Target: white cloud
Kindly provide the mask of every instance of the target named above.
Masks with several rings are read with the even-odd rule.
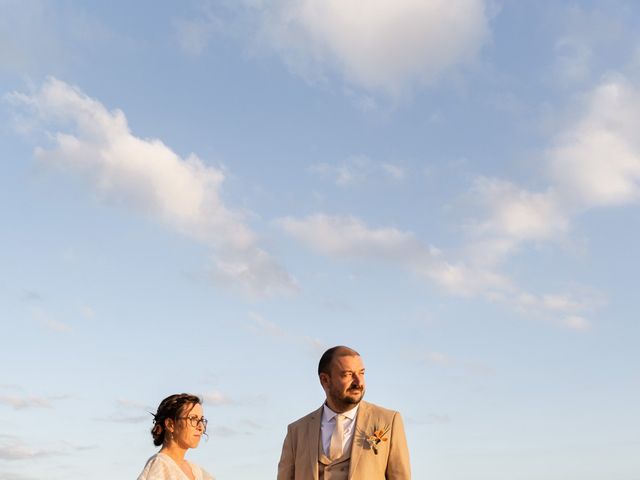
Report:
[[[637,134],[640,129],[640,91],[623,77],[618,76],[605,81],[586,97],[585,106],[580,118],[560,135],[549,153],[552,175],[558,189],[562,190],[568,202],[572,202],[583,208],[620,205],[636,202],[640,197],[640,139]]]
[[[514,289],[509,279],[492,269],[468,265],[462,262],[452,263],[446,260],[442,255],[438,255],[438,261],[423,264],[415,263],[412,268],[418,273],[437,284],[449,292],[457,295],[470,296],[483,295],[488,298],[503,297],[512,294]]]
[[[424,350],[410,350],[405,353],[406,357],[412,361],[421,364],[433,365],[439,367],[458,370],[470,375],[477,377],[485,377],[494,374],[494,369],[490,364],[475,360],[468,360],[437,351],[432,351]]]
[[[174,30],[180,47],[186,53],[193,56],[201,55],[205,50],[208,44],[216,33],[224,31],[227,28],[222,18],[215,10],[216,6],[213,2],[203,2],[198,5],[197,16],[189,19],[183,18],[178,18],[173,21]]]
[[[55,403],[70,398],[66,395],[46,396],[29,395],[21,393],[23,389],[15,386],[0,386],[0,390],[18,391],[20,393],[13,393],[9,392],[0,394],[0,405],[4,405],[12,408],[16,410],[45,409],[52,409]]]
[[[484,177],[477,179],[471,192],[473,203],[483,209],[482,215],[470,224],[473,240],[468,248],[473,263],[486,266],[497,265],[518,250],[522,243],[555,241],[564,237],[570,232],[572,218],[594,207],[617,206],[636,203],[640,200],[640,141],[636,133],[640,130],[640,90],[622,76],[612,76],[584,96],[578,115],[559,130],[550,148],[545,152],[550,183],[548,187],[538,192],[531,191],[504,180]]]
[[[550,188],[541,192],[534,192],[523,189],[510,182],[494,178],[480,177],[475,181],[470,193],[474,206],[479,207],[483,210],[480,218],[469,223],[468,228],[473,240],[467,248],[470,260],[475,264],[491,267],[497,265],[514,252],[525,242],[542,242],[562,238],[570,229],[570,212],[568,207],[554,189]]]
[[[387,173],[388,176],[395,180],[403,180],[405,176],[405,172],[400,166],[388,163],[383,163],[381,166],[383,170]]]
[[[450,363],[450,358],[446,355],[442,353],[438,352],[429,352],[427,355],[427,360],[432,363],[434,363],[440,365],[446,365]]]
[[[267,334],[271,336],[281,337],[285,337],[288,333],[286,331],[278,326],[274,323],[266,319],[261,315],[255,312],[249,312],[249,318],[251,319],[252,323],[249,328],[253,333],[260,334]]]
[[[96,313],[95,311],[92,307],[85,305],[81,307],[80,308],[80,312],[83,317],[90,320],[94,318],[95,318]]]
[[[284,218],[277,221],[283,230],[307,246],[324,255],[336,258],[354,258],[369,261],[386,262],[396,265],[432,282],[455,295],[478,296],[488,300],[507,304],[521,311],[558,319],[593,310],[603,302],[594,292],[585,292],[579,297],[566,294],[549,294],[535,295],[524,291],[518,287],[507,277],[494,269],[492,265],[478,265],[451,261],[437,248],[424,244],[411,233],[392,228],[371,229],[361,220],[351,217],[335,217],[319,214],[302,219]]]
[[[39,307],[33,307],[30,309],[32,318],[39,323],[48,329],[60,333],[67,333],[72,331],[72,327],[68,324],[58,320],[49,313],[43,309]]]
[[[123,112],[119,110],[109,111],[98,101],[89,97],[78,89],[54,78],[49,78],[40,90],[31,95],[14,93],[7,96],[13,103],[24,106],[34,119],[66,129],[50,135],[54,145],[50,148],[36,148],[36,157],[41,163],[68,171],[81,177],[106,201],[123,205],[155,219],[189,237],[210,246],[216,253],[217,273],[242,285],[255,294],[294,288],[294,282],[283,269],[278,266],[271,256],[258,247],[256,236],[245,223],[241,214],[228,208],[221,199],[220,192],[224,177],[222,170],[205,165],[194,153],[183,159],[158,139],[143,139],[132,135]]]
[[[556,58],[554,68],[556,76],[561,84],[570,85],[588,80],[591,74],[593,55],[592,49],[585,42],[580,39],[572,37],[564,37],[557,41],[555,47]]]
[[[590,322],[583,315],[601,306],[605,302],[598,293],[581,291],[578,295],[535,295],[521,290],[495,272],[495,268],[527,242],[541,243],[560,240],[570,232],[572,218],[592,208],[637,204],[640,199],[640,140],[636,134],[640,129],[640,90],[625,78],[618,75],[611,76],[585,95],[577,116],[560,129],[546,155],[550,185],[538,192],[527,190],[505,180],[483,177],[476,180],[470,194],[474,204],[483,210],[482,215],[469,224],[472,237],[466,248],[469,265],[441,264],[437,281],[455,290],[466,290],[472,293],[482,292],[489,299],[508,303],[523,311],[549,312],[561,316],[563,325],[576,330],[587,330]],[[481,277],[465,287],[474,275]],[[433,269],[429,269],[426,274],[433,275]]]
[[[27,445],[20,439],[16,437],[8,435],[0,435],[0,460],[13,461],[19,461],[26,460],[31,461],[39,458],[62,454],[62,450],[52,449],[35,448]]]
[[[121,31],[112,31],[88,10],[73,4],[63,4],[49,0],[1,0],[0,30],[0,71],[6,70],[20,76],[29,75],[41,75],[45,72],[57,71],[69,68],[81,58],[85,59],[95,54],[96,49],[104,47],[114,51],[132,52],[140,46],[139,41]]]
[[[446,0],[399,0],[391,2],[386,0],[304,0],[300,1],[288,0],[262,6],[264,30],[273,46],[296,72],[311,78],[320,76],[329,71],[336,71],[352,84],[370,91],[381,91],[396,96],[417,84],[430,84],[457,65],[473,60],[489,37],[487,6],[484,0],[461,0],[454,2]]]
[[[21,474],[2,470],[4,471],[0,471],[0,477],[4,480],[39,480],[35,477]]]
[[[521,312],[529,314],[533,313],[547,317],[552,316],[553,320],[566,327],[576,330],[586,330],[590,326],[589,322],[583,315],[591,312],[604,305],[605,299],[598,292],[582,290],[561,294],[548,294],[536,295],[522,291],[515,291],[510,296],[503,298],[495,298],[495,300],[501,300],[512,305]]]
[[[214,405],[214,406],[231,405],[237,403],[231,399],[231,398],[219,391],[215,390],[204,394],[202,394],[202,399],[205,404]]]
[[[202,399],[204,404],[217,407],[226,406],[250,406],[263,408],[268,399],[263,395],[258,395],[241,398],[232,397],[218,390],[212,390],[207,392],[199,394],[200,398]]]
[[[416,238],[414,234],[389,227],[373,229],[357,218],[349,216],[331,216],[323,214],[316,214],[303,219],[296,219],[289,217],[281,218],[277,223],[289,234],[319,253],[332,257],[345,258],[355,258],[394,263],[435,281],[442,286],[457,293],[470,293],[478,288],[486,288],[488,283],[500,284],[498,277],[492,279],[481,272],[475,272],[463,265],[454,265],[446,261],[443,254],[438,249],[424,244]]]
[[[365,155],[352,155],[339,164],[320,163],[314,165],[310,168],[310,172],[331,178],[338,187],[348,187],[358,185],[377,178],[398,182],[403,180],[405,176],[405,172],[400,166],[390,163],[379,163],[372,160]]]
[[[255,312],[249,312],[249,317],[252,321],[248,326],[248,330],[255,335],[274,337],[291,343],[300,345],[315,355],[320,354],[328,348],[320,339],[306,335],[301,335],[285,329],[273,322],[266,319],[261,315]]]
[[[590,328],[590,324],[585,318],[575,315],[570,315],[564,319],[564,323],[567,327],[572,329],[581,331],[586,330]]]
[[[152,418],[151,412],[156,410],[149,406],[136,401],[125,399],[118,399],[116,402],[116,411],[107,416],[95,418],[95,420],[114,423],[133,424],[141,423],[146,421],[151,422]]]
[[[174,21],[174,25],[176,32],[179,45],[188,54],[195,56],[202,54],[206,47],[214,31],[212,24],[208,21],[202,21],[178,19]]]
[[[519,188],[510,182],[496,179],[481,177],[476,180],[474,187],[474,192],[487,209],[491,212],[491,216],[475,226],[478,234],[482,235],[495,236],[517,240],[546,240],[566,231],[568,227],[567,219],[553,191],[549,190],[540,193],[532,192]]]
[[[46,3],[37,1],[21,2],[14,2],[3,2],[3,13],[0,17],[0,37],[3,41],[0,45],[0,70],[23,72],[31,69],[39,59],[50,65],[52,58],[59,61],[63,59],[59,36],[54,33],[51,23],[46,21],[47,15],[56,14],[48,9]],[[15,5],[6,5],[11,3]]]
[[[49,398],[42,397],[28,396],[2,395],[0,398],[0,403],[11,407],[17,410],[35,408],[51,408],[51,403]]]
[[[281,218],[277,223],[289,234],[319,253],[332,257],[347,258],[356,258],[396,264],[436,283],[452,293],[463,295],[472,295],[495,288],[504,290],[509,287],[509,282],[503,277],[495,272],[471,267],[462,263],[452,263],[446,259],[443,253],[435,247],[423,243],[412,233],[389,227],[373,229],[368,226],[361,220],[350,216],[331,216],[323,214],[316,214],[303,219],[296,219],[289,217]]]
[[[331,256],[376,258],[380,260],[396,260],[405,261],[417,256],[430,254],[419,242],[413,234],[404,232],[394,228],[371,229],[362,221],[354,217],[329,216],[322,214],[317,214],[304,219],[295,219],[289,216],[276,221],[286,232],[300,240],[319,252]]]
[[[597,2],[588,5],[584,2],[557,2],[553,7],[554,22],[561,33],[554,47],[555,56],[551,73],[560,86],[570,88],[596,81],[599,76],[610,69],[619,67],[621,59],[631,57],[638,40],[637,29],[629,16],[627,8],[603,8],[603,3]]]

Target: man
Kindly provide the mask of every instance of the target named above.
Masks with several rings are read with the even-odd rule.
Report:
[[[326,396],[326,401],[319,409],[289,425],[278,467],[278,480],[411,480],[408,449],[402,420],[399,413],[362,401],[365,391],[364,366],[360,355],[353,349],[343,346],[337,346],[326,351],[321,357],[318,368],[319,379]]]

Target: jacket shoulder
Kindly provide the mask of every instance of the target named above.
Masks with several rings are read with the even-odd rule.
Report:
[[[304,416],[289,424],[289,429],[295,429],[307,424],[308,422],[312,421],[317,417],[322,415],[322,407],[313,411]]]
[[[390,409],[372,403],[361,401],[361,407],[363,407],[371,413],[377,416],[388,417],[392,417],[399,413],[398,411]]]

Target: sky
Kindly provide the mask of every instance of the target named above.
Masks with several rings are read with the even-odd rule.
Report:
[[[203,397],[209,437],[187,456],[221,480],[274,479],[287,424],[321,406],[324,396],[315,371],[323,349],[343,343],[359,351],[367,369],[367,400],[401,412],[405,422],[413,472],[416,480],[640,480],[640,364],[637,273],[640,262],[640,4],[634,1],[380,0],[284,0],[92,1],[0,0],[0,479],[7,480],[135,479],[153,452],[150,414],[169,393],[190,392]]]

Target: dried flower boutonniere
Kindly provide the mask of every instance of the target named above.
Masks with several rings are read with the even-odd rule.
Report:
[[[389,430],[389,427],[382,429],[375,429],[372,434],[367,436],[366,439],[369,445],[373,451],[376,456],[378,453],[378,446],[380,442],[387,442],[389,437],[385,437]]]

